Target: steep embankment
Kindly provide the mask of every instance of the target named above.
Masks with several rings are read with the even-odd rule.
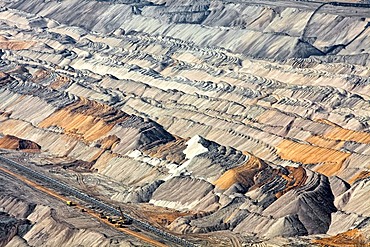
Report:
[[[41,147],[41,153],[79,163],[125,187],[109,195],[117,201],[148,203],[189,212],[171,223],[168,228],[181,233],[199,233],[227,230],[245,235],[253,234],[266,237],[323,234],[338,235],[319,243],[334,243],[347,237],[355,240],[369,229],[369,201],[366,197],[370,165],[369,104],[369,84],[369,8],[296,1],[233,2],[219,1],[130,1],[126,2],[17,0],[0,2],[0,45],[1,51],[0,76],[0,134],[18,137],[1,139],[2,147],[20,149],[22,139],[27,143],[26,147]]]

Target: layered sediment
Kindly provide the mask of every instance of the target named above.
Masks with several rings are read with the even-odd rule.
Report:
[[[168,229],[180,233],[204,233],[223,231],[266,238],[329,234],[328,238],[316,243],[327,244],[349,237],[356,241],[369,231],[369,200],[367,196],[370,164],[369,103],[369,62],[370,16],[367,5],[344,5],[327,2],[275,1],[254,2],[198,1],[30,1],[1,1],[0,20],[0,134],[5,136],[0,140],[0,148],[23,149],[38,149],[43,153],[79,164],[88,164],[87,168],[128,188],[111,194],[110,198],[122,202],[147,203],[186,212],[168,225]]]

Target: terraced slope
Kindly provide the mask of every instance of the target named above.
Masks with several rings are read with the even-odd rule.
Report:
[[[145,203],[190,212],[167,225],[168,229],[180,233],[205,233],[223,230],[247,236],[254,234],[261,238],[288,237],[320,234],[337,235],[353,229],[366,236],[370,228],[368,188],[370,162],[369,97],[370,12],[368,7],[359,5],[338,5],[316,2],[278,1],[85,1],[67,0],[63,1],[15,0],[1,1],[0,24],[1,71],[0,88],[0,134],[28,140],[49,155],[71,161],[79,160],[87,163],[89,169],[125,186],[126,190],[110,195],[111,199],[123,202]]]

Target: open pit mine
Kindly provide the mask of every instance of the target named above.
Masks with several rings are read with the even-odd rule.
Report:
[[[227,0],[0,0],[0,246],[12,247],[43,246],[256,246],[342,246],[349,247],[370,246],[370,1]]]

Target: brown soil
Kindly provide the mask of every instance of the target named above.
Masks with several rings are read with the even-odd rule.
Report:
[[[156,207],[148,204],[144,204],[146,205],[141,205],[140,209],[140,213],[147,219],[151,222],[155,223],[156,225],[164,227],[170,224],[175,220],[180,217],[181,217],[193,214],[190,212],[179,212],[175,210],[163,208]]]
[[[0,42],[0,49],[15,50],[24,50],[28,49],[36,44],[36,42],[32,41],[28,41],[8,40],[7,38],[3,37],[1,37]]]
[[[62,87],[70,82],[70,79],[67,77],[58,75],[50,85],[50,87],[54,89],[58,89]],[[33,75],[33,82],[38,83],[43,80],[51,76],[51,74],[49,71],[43,70],[37,70]]]
[[[361,171],[361,172],[357,174],[348,181],[351,185],[352,184],[359,180],[369,177],[370,177],[370,171]]]
[[[327,148],[320,147],[304,144],[298,143],[288,140],[284,140],[277,146],[278,154],[282,159],[289,160],[296,162],[299,162],[303,164],[321,164],[316,170],[316,171],[328,176],[335,175],[342,167],[343,162],[350,156],[350,154]]]
[[[15,150],[30,151],[30,152],[35,151],[40,151],[41,147],[36,143],[32,141],[28,140],[21,139],[15,136],[7,135],[0,139],[0,148],[7,149]]]
[[[300,187],[304,185],[306,181],[307,177],[305,169],[302,167],[294,168],[296,167],[286,167],[290,172],[291,173],[287,176],[282,174],[281,176],[288,181],[287,183],[287,187],[283,190],[278,192],[276,195],[278,198],[290,190],[294,188]]]
[[[254,156],[250,154],[246,153],[249,157],[248,161],[245,164],[227,171],[214,183],[217,187],[223,190],[225,190],[229,188],[234,184],[236,183],[240,183],[249,187],[254,185],[254,182],[253,177],[254,177],[256,173],[263,169],[267,166],[263,161]]]
[[[342,146],[343,148],[344,141],[328,139],[318,136],[310,136],[306,141],[316,146],[333,149],[339,150]]]
[[[360,132],[352,130],[344,129],[340,127],[334,127],[333,130],[329,132],[324,134],[324,137],[329,139],[336,140],[353,141],[366,144],[370,143],[370,133]]]
[[[185,154],[182,152],[185,150],[186,146],[186,141],[189,139],[183,139],[177,136],[176,140],[153,148],[146,151],[144,152],[148,155],[152,157],[169,160],[169,161],[174,162],[180,164],[184,162],[185,160]]]
[[[344,247],[366,247],[370,246],[370,243],[368,239],[357,229],[353,229],[343,233],[341,233],[335,236],[331,237],[313,240],[313,242],[322,246]]]
[[[115,110],[106,105],[82,98],[79,101],[64,108],[54,113],[39,124],[39,127],[43,128],[47,128],[51,126],[58,126],[64,129],[67,134],[83,139],[86,141],[93,141],[98,139],[105,135],[113,128],[116,123],[124,121],[130,116],[120,111]]]

